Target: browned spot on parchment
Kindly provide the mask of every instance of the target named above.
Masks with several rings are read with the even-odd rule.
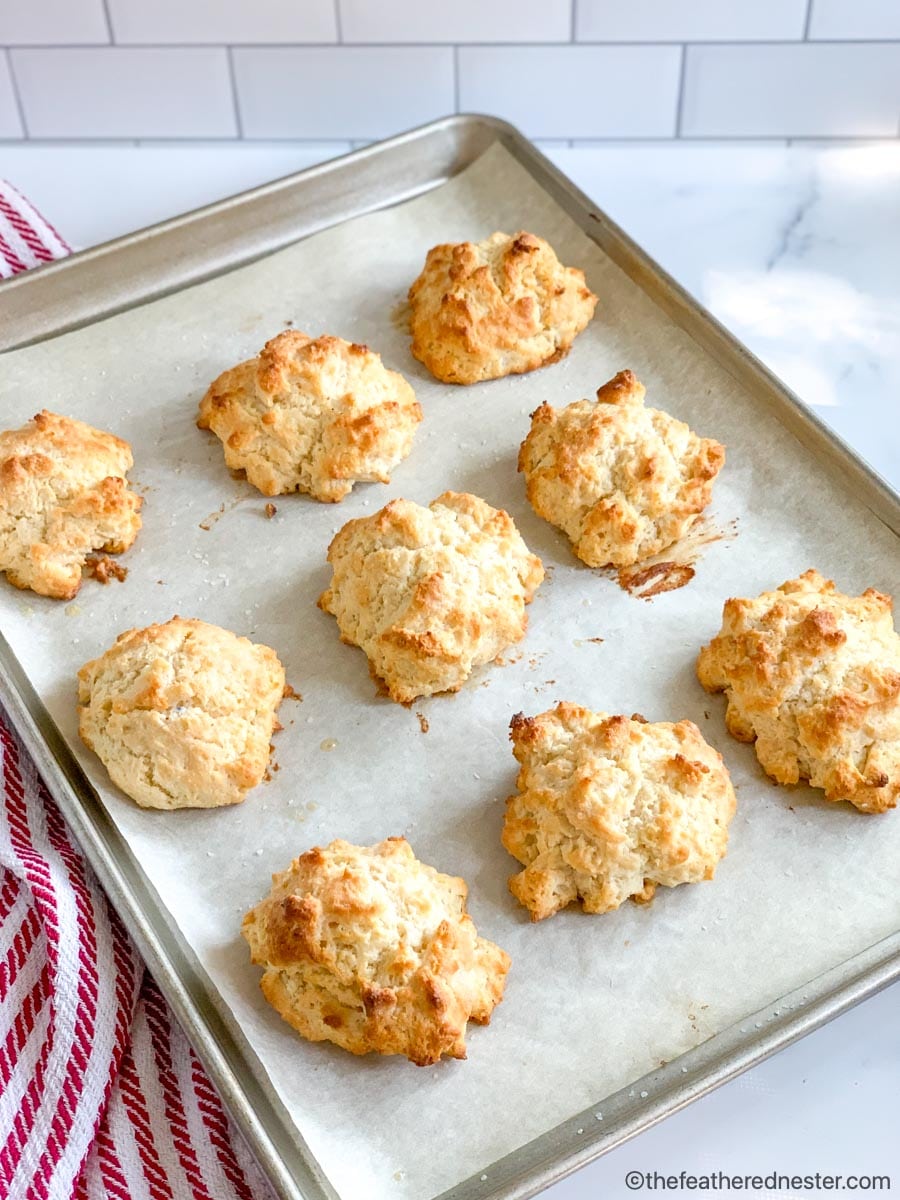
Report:
[[[638,598],[649,600],[662,593],[678,589],[686,585],[695,575],[695,564],[707,546],[723,540],[733,540],[737,535],[737,521],[733,520],[724,528],[716,526],[708,517],[699,516],[683,538],[665,551],[633,566],[617,568],[616,573],[617,581],[622,588]]]
[[[205,531],[210,531],[224,513],[226,508],[224,502],[216,511],[210,514],[199,523],[199,527]]]
[[[249,498],[248,496],[239,496],[230,502],[221,504],[217,510],[210,514],[199,523],[199,528],[205,531],[210,531],[226,512],[230,511]]]
[[[646,567],[638,566],[618,569],[617,578],[620,586],[631,594],[647,600],[663,592],[674,590],[686,585],[695,575],[694,567],[688,564],[681,564],[671,561],[663,561]]]

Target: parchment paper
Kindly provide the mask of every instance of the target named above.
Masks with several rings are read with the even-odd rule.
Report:
[[[424,1200],[894,930],[899,920],[900,813],[875,818],[766,781],[751,750],[725,734],[722,699],[705,695],[693,675],[697,649],[717,630],[725,597],[757,594],[814,564],[846,589],[900,592],[896,539],[616,269],[504,150],[494,148],[465,173],[426,196],[324,232],[249,267],[36,347],[7,354],[2,363],[2,422],[16,425],[44,405],[114,430],[135,447],[134,478],[147,490],[143,526],[122,584],[87,583],[70,607],[0,586],[0,619],[16,654],[336,1189],[345,1198]],[[302,1042],[264,1002],[239,929],[241,914],[267,892],[270,875],[307,847],[340,836],[363,844],[402,832],[423,860],[467,879],[476,925],[513,955],[506,996],[489,1029],[471,1028],[468,1060],[420,1070],[400,1059],[354,1058],[336,1048]],[[740,798],[728,853],[713,883],[660,891],[652,905],[595,918],[571,910],[533,927],[505,888],[515,864],[498,844],[504,800],[515,782],[506,729],[512,713],[542,711],[560,698],[653,720],[691,717],[726,757]],[[401,495],[425,503],[445,489],[470,490],[511,512],[528,544],[552,570],[530,609],[530,631],[517,662],[483,670],[455,697],[436,697],[405,709],[375,695],[362,651],[339,644],[335,622],[314,606],[328,579],[325,548],[339,526]],[[285,701],[275,757],[281,769],[239,808],[167,814],[142,811],[109,786],[104,770],[76,739],[75,672],[124,630],[176,614],[200,616],[276,647],[303,702]],[[530,512],[514,462],[532,410],[545,399],[559,405],[586,396],[625,366],[646,383],[649,400],[727,444],[728,462],[716,485],[712,519],[722,529],[737,520],[738,537],[708,547],[689,586],[646,603],[575,561],[565,538]],[[388,486],[360,486],[338,507],[295,496],[278,498],[275,519],[264,517],[265,498],[228,475],[218,441],[194,428],[197,404],[208,382],[290,322],[311,333],[330,332],[371,345],[412,381],[426,414],[411,455]],[[464,389],[438,385],[413,359],[392,315],[432,244],[523,228],[548,238],[564,262],[582,266],[600,299],[597,315],[566,360],[543,371]],[[199,525],[224,502],[226,510],[208,531]]]

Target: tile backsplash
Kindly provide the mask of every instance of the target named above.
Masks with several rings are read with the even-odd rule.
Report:
[[[291,139],[353,143],[378,138],[453,111],[482,111],[506,117],[533,138],[579,142],[603,139],[853,138],[896,137],[900,131],[900,0],[585,0],[321,0],[0,0],[0,139]]]

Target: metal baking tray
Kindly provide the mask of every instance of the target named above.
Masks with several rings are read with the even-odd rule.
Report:
[[[847,489],[896,534],[900,535],[900,498],[785,387],[513,127],[482,115],[450,117],[15,278],[0,286],[0,351],[53,337],[238,267],[354,216],[396,204],[445,183],[498,140],[597,245],[716,362],[776,413],[783,427],[844,478]],[[198,965],[5,642],[0,637],[0,697],[94,869],[278,1194],[288,1200],[334,1200],[335,1193],[276,1096],[248,1069],[243,1042],[217,1008]],[[435,1200],[511,1200],[530,1196],[723,1083],[900,977],[900,930],[786,996],[613,1095],[598,1098],[596,1103],[492,1165],[477,1164],[476,1173]]]

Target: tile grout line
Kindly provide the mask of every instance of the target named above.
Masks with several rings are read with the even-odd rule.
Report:
[[[115,41],[111,16],[109,8],[109,0],[102,0],[102,4],[107,30],[109,44],[114,45]]]
[[[470,48],[501,50],[535,49],[558,50],[569,48],[601,48],[605,49],[666,47],[675,48],[684,44],[680,39],[663,39],[579,40],[574,43],[563,40],[458,42],[432,40],[410,42],[336,41],[280,41],[261,42],[233,41],[146,42],[138,41],[121,42],[43,43],[0,42],[0,48],[35,51],[50,50],[143,49],[166,50],[219,49],[226,48],[310,50],[361,49],[381,50]],[[714,48],[795,47],[801,44],[797,38],[760,38],[733,40],[715,39],[694,39],[690,44]],[[899,46],[900,37],[867,38],[816,38],[809,44],[857,47]]]
[[[533,139],[538,145],[553,141],[561,147],[596,149],[608,146],[646,148],[650,145],[671,147],[715,145],[734,146],[757,144],[763,146],[804,145],[809,144],[855,146],[895,144],[899,138],[894,135],[791,135],[777,134],[730,135],[714,134],[676,137],[672,135],[621,135],[544,138]],[[27,139],[33,144],[59,147],[96,146],[105,147],[138,144],[143,146],[166,145],[205,145],[216,149],[239,142],[248,147],[261,145],[310,147],[325,145],[344,147],[350,144],[368,145],[380,139],[370,137],[362,138],[347,135],[322,138],[263,135],[237,137],[226,135],[179,136],[174,134],[162,134],[154,136],[129,137],[125,135],[76,137],[42,136]],[[0,146],[22,147],[23,138],[0,137]]]
[[[899,134],[865,135],[827,134],[811,135],[758,134],[748,135],[689,135],[680,137],[660,135],[620,135],[543,138],[532,139],[538,144],[555,143],[561,148],[584,149],[602,149],[607,146],[645,148],[651,145],[670,147],[721,145],[729,148],[753,143],[763,147],[820,145],[853,147],[875,145],[894,145],[900,138]],[[66,148],[93,146],[101,148],[143,146],[184,146],[197,145],[217,149],[239,143],[246,147],[275,146],[315,147],[326,145],[344,148],[352,144],[366,146],[380,139],[339,136],[324,138],[260,135],[238,137],[226,135],[179,136],[174,134],[133,137],[125,135],[102,136],[98,135],[69,137],[60,135],[27,137],[28,144]],[[24,147],[26,138],[0,136],[0,147]]]
[[[334,10],[337,44],[340,45],[344,43],[343,32],[343,26],[341,8],[341,0],[334,0]]]
[[[29,139],[33,144],[62,147],[93,145],[105,146],[122,145],[138,142],[143,145],[168,143],[175,145],[207,144],[217,147],[237,143],[240,139],[232,135],[189,135],[167,134],[131,136],[115,134],[107,136],[99,135],[75,136],[53,135],[33,137]],[[318,138],[286,136],[261,135],[242,138],[244,144],[303,145],[335,145],[344,146],[356,140],[369,144],[375,139],[370,138],[360,139],[348,135]],[[22,145],[22,138],[0,138],[0,144]]]
[[[22,99],[11,53],[9,49],[5,49],[4,53],[6,59],[14,101],[22,129],[24,139],[31,139],[26,119],[24,105]]]
[[[576,35],[577,20],[576,15],[577,0],[571,0],[570,21],[570,43],[576,43],[577,40]]]
[[[226,46],[226,53],[234,116],[238,139],[244,140],[244,132],[235,71],[234,67],[233,50],[232,46]]]
[[[807,0],[807,4],[804,25],[802,41],[807,42],[809,41],[809,35],[811,24],[813,8],[813,0]]]
[[[682,135],[682,129],[685,83],[686,74],[687,52],[688,48],[687,44],[682,44],[681,51],[679,82],[675,119],[675,128],[674,135],[675,139],[681,139]]]
[[[460,113],[460,80],[459,57],[459,44],[453,44],[453,95],[454,113]]]

